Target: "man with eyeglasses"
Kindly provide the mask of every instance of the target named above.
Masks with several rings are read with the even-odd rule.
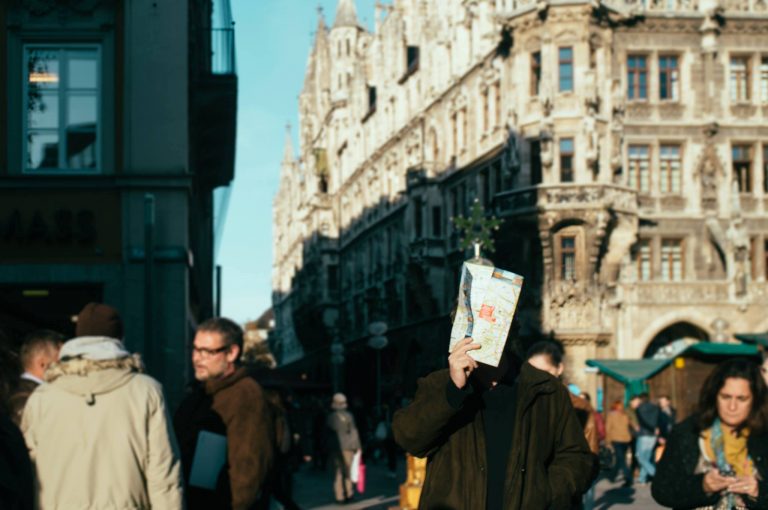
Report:
[[[274,420],[261,387],[239,363],[243,347],[243,329],[227,318],[211,318],[199,325],[192,346],[192,361],[196,380],[191,385],[175,416],[174,423],[181,451],[184,474],[188,489],[187,509],[222,509],[245,510],[264,508],[268,505],[265,483],[272,467],[275,450]],[[223,466],[213,460],[220,455]]]

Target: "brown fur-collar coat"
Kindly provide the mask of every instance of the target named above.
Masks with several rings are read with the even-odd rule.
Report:
[[[189,486],[188,509],[213,508],[243,510],[257,509],[263,501],[265,483],[274,463],[275,449],[274,420],[262,388],[242,367],[233,374],[223,379],[207,381],[203,386],[195,386],[182,403],[175,416],[175,427],[181,448],[185,477],[188,482],[198,435],[203,430],[224,435],[227,439],[227,463],[224,468],[215,492]]]

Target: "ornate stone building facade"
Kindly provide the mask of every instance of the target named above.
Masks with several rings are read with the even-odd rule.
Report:
[[[734,332],[766,330],[768,230],[768,4],[764,1],[669,0],[665,1],[395,0],[392,5],[378,5],[373,34],[360,27],[352,0],[340,0],[330,30],[320,17],[299,103],[300,116],[298,157],[287,137],[280,187],[274,203],[274,296],[276,349],[284,364],[294,360],[306,370],[313,356],[325,363],[329,350],[354,378],[366,377],[355,361],[369,355],[362,346],[371,321],[386,321],[391,344],[384,350],[386,388],[410,386],[416,374],[443,364],[463,253],[450,218],[466,213],[475,198],[505,221],[497,236],[496,265],[525,275],[526,281],[518,315],[523,339],[552,334],[567,344],[570,379],[594,391],[595,377],[582,371],[586,358],[640,358],[675,340],[726,341]]]

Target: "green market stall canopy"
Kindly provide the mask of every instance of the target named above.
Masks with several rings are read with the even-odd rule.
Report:
[[[719,357],[742,356],[756,356],[759,352],[755,345],[700,342],[688,346],[671,357],[658,359],[653,358],[628,360],[610,359],[595,359],[587,360],[586,365],[596,368],[602,373],[624,384],[629,395],[638,394],[646,390],[646,381],[661,371],[673,362],[676,357]]]

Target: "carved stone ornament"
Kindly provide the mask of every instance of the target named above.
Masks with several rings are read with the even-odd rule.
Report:
[[[626,112],[629,117],[633,119],[640,120],[646,120],[650,119],[652,112],[652,106],[645,102],[629,102],[626,107]]]
[[[747,119],[756,115],[757,111],[757,106],[753,104],[748,104],[735,104],[731,105],[731,111],[732,115],[738,118],[743,119]]]
[[[685,108],[682,104],[675,102],[670,103],[662,103],[658,105],[658,111],[661,118],[665,120],[680,119],[682,116]]]
[[[717,207],[718,187],[723,171],[722,165],[713,144],[709,142],[702,151],[702,155],[696,167],[697,171],[696,176],[701,180],[702,198],[702,208],[705,210],[717,211]]]
[[[550,301],[551,320],[550,329],[560,330],[565,329],[587,329],[594,328],[599,322],[598,306],[596,300],[600,301],[598,296],[592,296],[586,287],[576,282],[562,281],[555,284]]]

